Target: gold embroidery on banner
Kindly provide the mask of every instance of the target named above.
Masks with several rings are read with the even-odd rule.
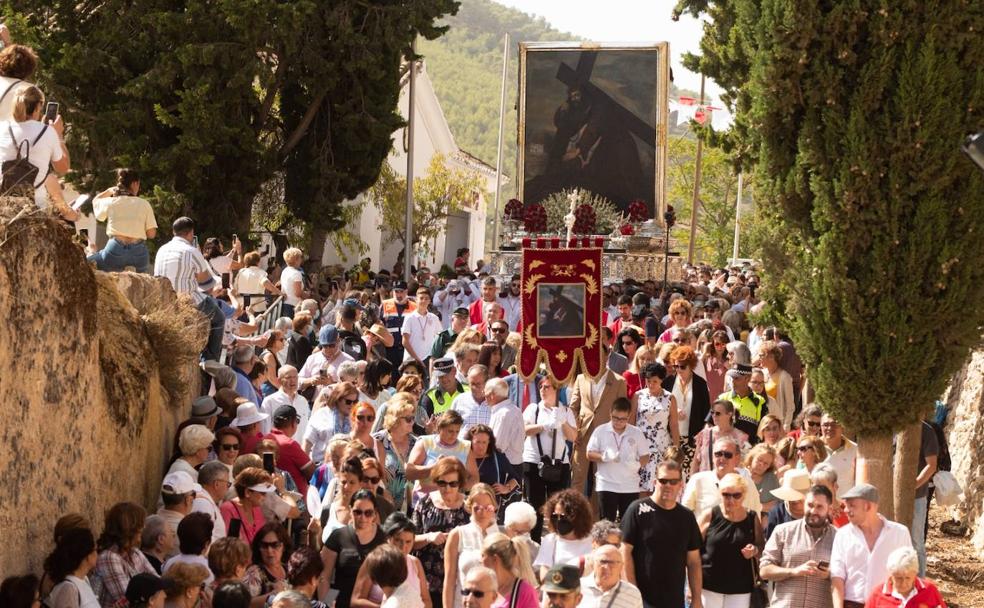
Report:
[[[560,351],[556,356],[556,358],[560,363],[564,363],[568,357],[566,353],[564,351]]]
[[[584,348],[590,350],[594,347],[598,339],[598,331],[595,325],[591,323],[588,324],[589,331],[589,335],[584,344]]]
[[[598,291],[597,284],[593,276],[586,274],[581,274],[580,278],[584,280],[586,289],[589,294],[593,295],[597,295]]]
[[[531,275],[527,278],[527,280],[524,291],[528,294],[531,294],[535,292],[537,282],[545,277],[547,275],[539,274]]]
[[[531,348],[536,349],[538,345],[536,340],[533,336],[532,332],[533,326],[531,325],[527,325],[524,331],[524,335],[527,345]]]

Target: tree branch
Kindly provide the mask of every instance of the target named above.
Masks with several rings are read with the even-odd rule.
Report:
[[[307,131],[314,119],[323,101],[327,94],[327,88],[324,88],[316,97],[314,101],[310,104],[301,121],[290,136],[279,152],[280,159],[286,157],[299,143]]]

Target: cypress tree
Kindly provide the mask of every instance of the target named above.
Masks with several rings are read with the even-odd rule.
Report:
[[[711,15],[701,44],[702,56],[686,58],[690,68],[701,70],[724,86],[738,116],[734,133],[710,136],[733,153],[738,163],[754,169],[758,210],[765,223],[760,253],[814,387],[817,402],[859,435],[860,474],[892,496],[891,434],[911,425],[928,410],[980,339],[984,312],[984,177],[958,150],[965,135],[984,127],[981,110],[984,105],[984,4],[966,0],[913,1],[839,0],[681,0],[676,11]],[[882,500],[883,512],[892,513],[890,500]]]

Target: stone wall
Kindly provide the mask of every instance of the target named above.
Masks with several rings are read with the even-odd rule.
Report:
[[[950,408],[946,427],[946,434],[952,461],[952,471],[959,481],[964,491],[964,501],[960,508],[964,520],[973,530],[973,544],[984,558],[984,349],[974,352],[961,371],[955,375],[945,398],[946,405]]]
[[[155,306],[183,307],[167,282],[149,277],[97,273],[86,263],[81,249],[60,223],[40,212],[23,213],[0,199],[0,367],[0,391],[4,423],[0,428],[0,528],[3,532],[3,547],[0,551],[0,577],[39,569],[51,545],[52,526],[58,517],[69,512],[78,512],[91,519],[98,536],[105,510],[118,501],[130,500],[151,507],[155,502],[175,428],[188,414],[191,390],[198,384],[191,380],[173,395],[161,386],[159,358],[143,315]],[[121,280],[142,309],[136,309],[117,285]],[[198,348],[205,337],[192,337]],[[188,370],[192,361],[179,361]]]

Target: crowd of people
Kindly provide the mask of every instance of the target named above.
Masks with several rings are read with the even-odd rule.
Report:
[[[179,217],[151,262],[148,244],[159,228],[135,170],[119,169],[117,185],[93,197],[92,214],[107,225],[108,244],[88,256],[98,270],[146,272],[165,278],[209,319],[209,337],[202,354],[203,394],[194,400],[174,437],[172,452],[162,482],[155,512],[132,502],[117,503],[104,514],[67,513],[56,521],[43,573],[8,576],[0,587],[0,605],[13,608],[209,607],[340,608],[682,608],[946,606],[937,588],[925,578],[925,532],[930,486],[942,449],[932,425],[924,423],[913,529],[880,516],[878,488],[858,482],[857,447],[836,418],[815,403],[794,345],[781,329],[754,324],[759,278],[753,267],[686,267],[686,280],[667,286],[626,278],[603,285],[606,369],[597,378],[580,375],[567,385],[544,373],[526,379],[516,372],[522,322],[519,276],[495,277],[465,249],[444,273],[418,267],[407,282],[398,270],[373,272],[369,258],[344,273],[312,271],[298,248],[287,248],[263,269],[261,254],[234,237],[227,251],[216,237],[199,244],[192,218]],[[32,50],[8,40],[0,55],[0,153],[5,162],[20,162],[23,141],[36,171],[24,182],[4,183],[6,192],[31,196],[70,222],[81,212],[66,203],[57,176],[70,168],[61,119],[51,114],[40,89],[29,83],[38,62]]]

